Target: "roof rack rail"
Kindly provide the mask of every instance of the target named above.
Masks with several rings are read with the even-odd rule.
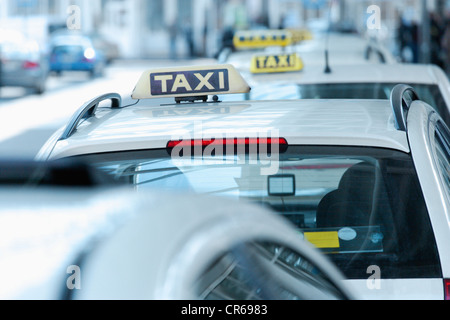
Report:
[[[414,88],[408,85],[404,84],[398,84],[391,90],[390,100],[392,109],[394,114],[395,124],[396,129],[402,131],[406,131],[407,126],[406,121],[406,116],[412,102],[419,99],[419,98]],[[405,95],[406,91],[410,93],[410,97],[405,100]]]
[[[111,101],[111,108],[120,108],[122,105],[122,100],[120,94],[116,93],[108,93],[97,97],[87,102],[75,113],[65,129],[59,140],[64,140],[70,137],[76,129],[79,123],[82,119],[86,119],[93,116],[100,102],[110,99]]]

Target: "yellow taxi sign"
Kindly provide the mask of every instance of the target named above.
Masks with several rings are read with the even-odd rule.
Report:
[[[251,62],[250,71],[253,73],[264,73],[287,72],[298,71],[303,69],[303,63],[300,57],[295,53],[289,54],[262,55],[254,55]]]
[[[234,46],[238,49],[249,48],[263,48],[271,46],[287,46],[293,43],[292,34],[289,30],[281,30],[275,29],[273,30],[259,30],[237,31],[234,36],[233,41]]]
[[[313,38],[312,34],[309,30],[305,29],[288,29],[292,36],[292,39],[294,43],[296,43],[307,40],[311,40]]]
[[[132,99],[143,99],[167,97],[190,97],[223,94],[242,93],[246,93],[250,91],[250,87],[237,70],[230,64],[223,64],[221,65],[180,67],[166,68],[145,71],[141,76],[132,94]]]

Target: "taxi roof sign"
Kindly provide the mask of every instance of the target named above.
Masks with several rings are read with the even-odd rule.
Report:
[[[265,73],[288,72],[299,71],[303,69],[303,62],[301,58],[295,53],[285,54],[263,55],[257,55],[253,56],[251,63],[250,68],[251,73]]]
[[[241,93],[246,93],[250,91],[250,87],[237,70],[230,64],[220,64],[222,65],[200,66],[176,67],[158,69],[145,71],[141,76],[133,91],[132,96],[133,99],[145,99],[167,97],[172,97],[176,98],[185,97],[194,97],[211,95]]]
[[[285,30],[274,29],[272,30],[253,30],[237,31],[233,38],[233,44],[236,48],[240,49],[247,48],[263,48],[271,46],[287,46],[293,44],[293,37],[291,31]]]
[[[288,29],[292,36],[293,42],[297,43],[302,41],[309,40],[313,39],[313,36],[311,32],[307,29]]]

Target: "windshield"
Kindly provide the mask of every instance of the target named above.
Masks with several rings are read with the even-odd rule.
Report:
[[[252,88],[251,99],[257,100],[278,99],[389,99],[392,90],[396,83],[321,83],[319,84],[292,84],[266,85],[262,84]],[[433,107],[437,111],[447,124],[450,124],[450,115],[447,106],[437,85],[432,85],[412,83],[411,85],[416,91],[421,100]]]
[[[375,265],[383,270],[383,278],[440,277],[440,268],[436,247],[425,204],[411,159],[404,153],[376,148],[290,146],[283,152],[264,159],[252,153],[217,156],[181,157],[171,155],[165,150],[148,150],[80,156],[84,161],[88,161],[117,179],[133,185],[138,190],[150,188],[189,191],[202,194],[211,194],[251,201],[270,208],[290,221],[299,231],[299,237],[303,237],[327,254],[343,271],[349,279],[367,279],[367,268]]]

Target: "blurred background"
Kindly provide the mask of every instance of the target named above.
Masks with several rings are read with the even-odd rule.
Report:
[[[109,59],[119,59],[213,57],[221,47],[224,35],[231,30],[262,28],[307,27],[317,31],[329,29],[343,32],[363,34],[368,33],[367,22],[368,14],[366,9],[373,4],[380,8],[381,23],[376,35],[401,61],[437,64],[449,72],[449,37],[450,0],[401,0],[393,1],[371,0],[222,0],[42,0],[1,0],[0,5],[0,27],[4,29],[13,29],[38,42],[40,47],[44,50],[48,49],[49,39],[52,32],[70,27],[71,22],[73,28],[93,37],[99,47],[108,48]]]

